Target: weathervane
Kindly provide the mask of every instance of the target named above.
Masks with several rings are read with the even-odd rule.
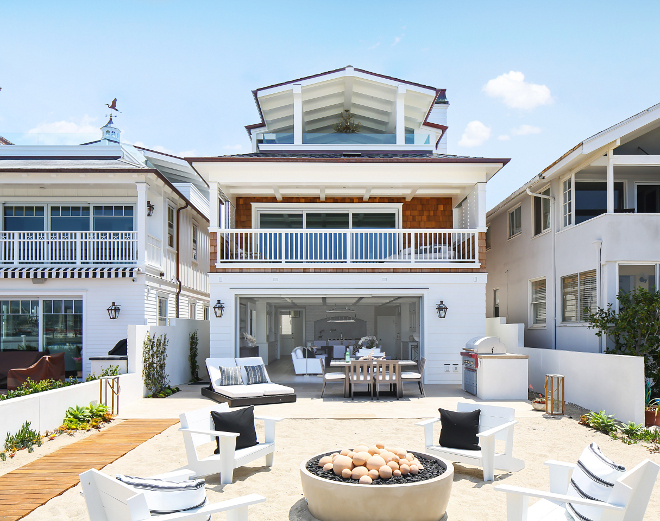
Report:
[[[114,98],[111,104],[106,104],[107,107],[114,111],[119,112],[117,108],[116,109],[117,98]]]

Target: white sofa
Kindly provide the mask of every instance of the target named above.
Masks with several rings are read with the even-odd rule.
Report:
[[[264,363],[261,357],[250,357],[246,358],[206,358],[206,364],[210,379],[210,388],[202,388],[202,395],[206,396],[219,402],[227,402],[230,407],[249,405],[257,405],[274,403],[295,402],[296,397],[294,388],[274,383],[270,379],[266,370],[267,383],[247,385],[247,374],[244,368],[249,365],[260,365]],[[236,366],[241,367],[241,374],[244,385],[220,386],[221,376],[220,367],[231,367]]]
[[[322,374],[321,359],[316,357],[312,358],[305,358],[304,353],[304,348],[300,347],[296,347],[291,353],[291,355],[295,373],[297,375]],[[318,355],[321,357],[326,357],[323,355]]]

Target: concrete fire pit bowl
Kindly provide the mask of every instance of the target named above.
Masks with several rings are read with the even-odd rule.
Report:
[[[343,482],[326,479],[310,473],[306,467],[311,458],[302,462],[300,468],[302,487],[311,514],[321,521],[402,521],[408,519],[419,521],[441,521],[445,515],[453,482],[454,469],[451,463],[426,453],[416,452],[414,454],[436,461],[445,468],[444,473],[431,479],[403,484],[360,484],[356,482]]]

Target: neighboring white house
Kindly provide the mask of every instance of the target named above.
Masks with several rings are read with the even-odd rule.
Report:
[[[585,140],[569,151],[488,213],[488,317],[504,316],[510,322],[525,323],[525,346],[595,352],[604,351],[603,341],[585,323],[585,308],[592,310],[612,303],[616,308],[618,291],[640,287],[649,289],[657,286],[660,249],[660,103]]]
[[[73,358],[82,357],[84,375],[89,372],[89,356],[104,356],[117,342],[125,337],[128,324],[164,324],[172,317],[205,319],[208,315],[209,289],[208,185],[183,159],[121,143],[119,130],[111,120],[102,129],[102,139],[85,145],[67,146],[0,145],[0,349],[37,349],[51,352],[66,351],[67,372],[75,370]],[[111,320],[108,308],[114,304],[119,307],[118,317]]]
[[[366,335],[375,335],[385,352],[394,357],[427,357],[425,381],[435,383],[460,383],[460,352],[468,339],[485,333],[486,266],[484,260],[486,223],[485,184],[508,160],[446,155],[446,114],[448,106],[444,90],[348,67],[263,88],[253,91],[262,122],[246,127],[252,142],[252,154],[187,159],[211,186],[211,304],[223,303],[223,317],[211,317],[211,357],[229,357],[247,353],[243,332],[256,336],[259,354],[270,363],[277,359],[289,360],[295,346],[335,344],[329,354],[342,357],[346,346]],[[437,307],[441,302],[448,307],[445,318],[439,318]],[[339,132],[342,121],[358,132]]]

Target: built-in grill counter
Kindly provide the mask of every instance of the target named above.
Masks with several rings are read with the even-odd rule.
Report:
[[[464,350],[461,354],[463,371],[463,390],[485,400],[526,400],[528,396],[528,355],[511,354],[506,352],[506,346],[496,337],[475,337],[467,342]]]

